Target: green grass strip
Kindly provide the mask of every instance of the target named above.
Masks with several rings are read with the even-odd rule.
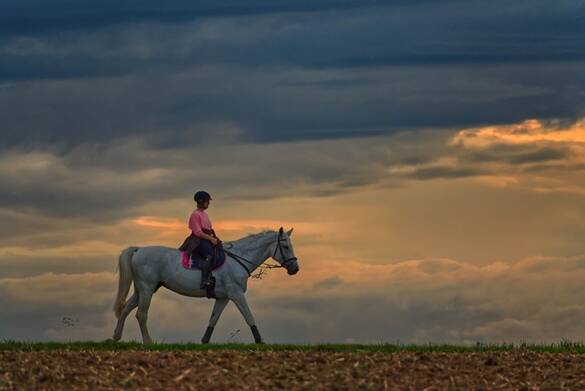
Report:
[[[264,344],[260,345],[241,343],[213,343],[205,345],[197,343],[156,343],[147,347],[136,341],[126,342],[100,342],[82,341],[60,342],[35,342],[4,340],[0,342],[0,351],[35,351],[68,350],[123,351],[127,350],[144,351],[197,351],[220,350],[233,350],[246,352],[267,351],[305,351],[328,352],[381,352],[386,353],[409,352],[491,352],[524,350],[538,352],[565,353],[585,353],[585,344],[581,342],[562,341],[558,343],[544,344],[513,343],[491,344],[477,343],[473,345],[432,344],[391,344],[387,343],[371,344],[335,344],[331,343],[319,344]]]

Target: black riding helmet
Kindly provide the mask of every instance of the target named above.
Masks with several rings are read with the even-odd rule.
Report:
[[[205,191],[199,191],[194,194],[194,201],[198,203],[203,202],[207,200],[211,200],[212,199],[209,193]]]

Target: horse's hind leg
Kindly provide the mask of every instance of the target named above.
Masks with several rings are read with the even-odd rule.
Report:
[[[121,339],[125,321],[127,317],[132,310],[137,307],[139,301],[138,298],[138,294],[136,289],[133,294],[127,302],[126,302],[124,307],[118,320],[117,325],[112,338],[115,342]]]
[[[139,291],[138,298],[138,309],[136,315],[140,328],[143,339],[143,344],[152,344],[152,339],[149,334],[147,327],[148,310],[150,305],[151,300],[154,289],[150,290],[143,289]]]

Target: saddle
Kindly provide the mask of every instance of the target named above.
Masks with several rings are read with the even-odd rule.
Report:
[[[179,248],[180,251],[185,252],[188,254],[192,254],[196,248],[197,248],[200,243],[200,238],[199,238],[192,233],[184,240],[184,241]]]
[[[182,264],[185,269],[201,270],[203,264],[204,258],[197,253],[193,253],[190,257],[188,252],[182,250]],[[226,259],[226,255],[224,249],[217,245],[214,249],[214,255],[212,259],[211,271],[216,270],[224,264]]]
[[[201,239],[191,233],[184,241],[179,248],[182,254],[182,264],[185,269],[196,270],[200,270],[203,268],[204,258],[195,249],[200,245]],[[225,263],[226,257],[225,251],[220,243],[219,245],[213,247],[211,266],[209,270],[209,278],[212,282],[212,284],[207,286],[206,294],[208,298],[215,298],[215,278],[212,272],[220,267]],[[203,229],[203,231],[209,235],[216,237],[215,233],[212,229],[210,230]]]

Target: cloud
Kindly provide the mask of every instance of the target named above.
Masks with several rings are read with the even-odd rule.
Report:
[[[553,123],[547,124],[535,119],[530,119],[518,124],[499,126],[484,127],[476,129],[466,129],[459,131],[457,135],[452,139],[452,144],[468,148],[477,148],[488,147],[492,145],[520,145],[531,144],[539,142],[546,142],[585,143],[585,120],[579,120],[567,128],[559,128],[558,124]]]
[[[514,164],[533,163],[545,162],[565,159],[569,157],[569,148],[563,147],[540,146],[532,144],[524,145],[519,145],[502,144],[498,145],[493,145],[489,148],[470,153],[469,158],[475,161],[503,161]]]
[[[353,0],[331,1],[327,0],[309,1],[298,1],[294,3],[262,1],[250,1],[243,3],[235,1],[230,1],[220,4],[210,1],[203,1],[196,3],[185,1],[179,1],[164,7],[153,1],[145,1],[140,3],[128,4],[123,7],[112,1],[105,1],[97,5],[85,3],[73,4],[57,0],[51,2],[33,1],[19,2],[3,1],[3,22],[0,34],[7,35],[25,34],[34,35],[59,31],[77,31],[90,30],[118,24],[153,22],[179,23],[188,20],[213,17],[227,17],[273,13],[322,12],[320,11],[351,9],[383,5],[378,1],[357,1]],[[411,2],[393,1],[386,5],[398,5]],[[420,0],[415,3],[425,3]]]
[[[0,99],[4,133],[0,148],[71,149],[83,144],[108,142],[114,139],[123,144],[129,138],[141,137],[155,146],[163,148],[201,144],[202,140],[213,142],[225,138],[246,143],[267,143],[383,136],[424,129],[450,132],[456,129],[493,124],[507,124],[530,118],[577,118],[580,114],[578,90],[571,89],[581,67],[574,64],[558,64],[526,69],[512,81],[508,76],[520,73],[520,66],[510,66],[505,73],[491,68],[458,69],[446,68],[331,70],[292,69],[279,67],[268,69],[240,67],[233,65],[195,65],[184,72],[167,68],[122,76],[21,82],[0,89]],[[321,87],[318,82],[333,78],[349,81],[368,77],[372,82],[336,87]],[[282,84],[309,81],[317,84],[297,87]],[[574,77],[561,80],[551,79],[559,73]]]
[[[491,171],[516,177],[515,183],[531,188],[537,191],[571,191],[578,194],[583,192],[583,167],[585,167],[585,122],[581,119],[568,126],[560,126],[556,123],[549,124],[536,120],[527,120],[521,123],[505,126],[488,127],[461,131],[453,138],[451,144],[455,146],[462,161],[469,160],[477,162],[486,167],[491,166]]]
[[[95,273],[63,274],[48,273],[32,277],[10,278],[1,278],[0,283],[2,294],[3,310],[6,314],[24,311],[29,312],[44,308],[43,312],[64,310],[73,307],[98,307],[106,305],[110,300],[106,287],[114,284],[114,273]],[[12,306],[14,300],[18,300],[18,306]],[[93,293],[88,287],[95,289]]]
[[[309,141],[266,144],[244,143],[226,138],[218,145],[205,138],[196,146],[156,148],[147,141],[129,138],[123,142],[85,143],[65,151],[13,149],[0,156],[0,186],[5,190],[1,195],[0,226],[6,233],[0,240],[0,263],[13,266],[22,258],[26,265],[17,275],[23,275],[25,270],[37,274],[52,267],[60,271],[79,272],[82,264],[75,257],[91,260],[91,271],[112,270],[110,263],[124,246],[154,243],[176,247],[188,233],[185,223],[193,207],[192,194],[201,187],[211,191],[219,207],[214,215],[214,222],[224,240],[233,239],[250,232],[287,225],[297,227],[305,242],[328,251],[351,239],[338,220],[345,212],[343,205],[362,205],[363,214],[355,223],[372,228],[370,234],[389,248],[354,249],[338,256],[353,257],[357,253],[369,260],[383,259],[382,253],[395,258],[440,255],[470,261],[486,260],[496,256],[509,260],[532,254],[578,253],[583,247],[575,240],[581,229],[577,220],[568,216],[582,216],[582,203],[575,196],[585,194],[580,136],[581,122],[555,127],[539,120],[530,120],[532,141],[507,141],[511,137],[526,135],[524,123],[463,129],[446,134],[432,130],[356,139]],[[45,261],[44,265],[34,268],[35,256]],[[464,226],[464,243],[456,240]],[[522,246],[513,243],[512,236],[523,242]],[[480,198],[484,213],[476,209]],[[550,221],[546,227],[538,221]],[[363,206],[366,199],[371,207]]]
[[[264,280],[250,282],[248,297],[260,328],[267,340],[277,342],[342,342],[350,338],[356,342],[448,342],[453,343],[498,342],[557,342],[562,339],[582,340],[583,298],[578,292],[585,273],[585,258],[581,256],[568,257],[531,257],[512,263],[498,262],[477,266],[449,259],[434,258],[402,261],[384,265],[369,265],[357,262],[332,262],[322,266],[301,265],[301,272],[295,277],[284,276],[273,270]],[[54,340],[73,339],[106,339],[116,326],[108,305],[115,295],[116,281],[113,273],[85,273],[71,275],[47,274],[30,278],[5,278],[0,280],[2,307],[10,309],[2,314],[2,335],[8,339],[16,335],[24,336],[21,323],[30,321],[29,315],[35,313],[37,321],[24,327],[30,339]],[[198,340],[205,327],[211,309],[209,301],[186,298],[164,289],[155,294],[149,318],[152,333],[157,340],[173,341]],[[249,331],[234,306],[229,305],[216,330],[217,341],[228,340],[234,331],[240,329],[236,340],[250,341]],[[138,338],[135,318],[130,315],[125,338]],[[75,326],[67,327],[59,324],[63,315],[78,320]]]
[[[178,57],[170,56],[165,60],[154,53],[160,49],[152,38],[164,38],[167,47],[177,47],[164,36],[170,31],[180,38],[177,44],[194,43],[197,49],[201,43],[214,44],[196,58],[188,49],[180,52],[182,60],[228,62],[246,64],[288,64],[323,67],[354,67],[462,64],[522,62],[573,61],[584,60],[574,40],[583,33],[577,13],[583,8],[573,2],[520,1],[514,8],[499,0],[491,7],[459,1],[351,1],[280,2],[251,2],[223,5],[206,2],[194,4],[181,1],[163,8],[158,4],[139,4],[123,7],[108,1],[96,7],[86,4],[31,4],[16,6],[3,3],[1,35],[10,42],[11,38],[37,39],[41,36],[49,42],[57,38],[61,48],[75,46],[70,43],[94,38],[96,31],[100,33],[118,29],[121,40],[110,42],[107,52],[90,52],[80,58],[79,65],[93,72],[105,71],[116,73],[116,68],[102,62],[100,67],[90,67],[93,61],[111,54],[111,48],[129,42],[139,42],[141,35],[150,38],[131,47],[150,50],[129,51],[127,56],[150,54],[146,59],[155,58],[169,64],[177,61]],[[192,38],[184,40],[182,28],[193,25],[206,27],[192,32]],[[24,52],[39,46],[23,44],[10,46]],[[73,69],[48,62],[48,69]],[[541,33],[540,39],[534,39],[534,29]],[[318,50],[325,42],[328,46],[328,51]],[[124,33],[130,28],[141,33]],[[253,55],[244,56],[244,47]],[[140,67],[154,65],[135,62]],[[292,52],[284,47],[298,48]],[[566,38],[560,41],[550,36]],[[328,39],[337,34],[337,40]],[[154,28],[158,34],[149,33]],[[35,71],[32,66],[25,71]],[[391,39],[399,35],[401,40]],[[78,47],[82,52],[89,50]]]
[[[457,168],[446,166],[431,166],[433,167],[428,167],[417,169],[411,174],[412,177],[418,179],[448,178],[455,178],[473,176],[477,176],[481,175],[485,173],[484,171],[478,169],[468,168]]]
[[[269,306],[264,312],[282,312],[291,317],[306,314],[308,324],[320,324],[319,328],[306,332],[312,342],[328,338],[338,341],[348,338],[371,342],[378,340],[393,341],[397,340],[421,343],[438,341],[465,343],[484,342],[557,341],[561,338],[582,340],[582,332],[576,325],[582,320],[582,298],[573,295],[583,272],[583,257],[556,258],[552,257],[533,257],[511,264],[498,262],[482,266],[474,266],[451,260],[431,259],[398,262],[392,265],[369,266],[345,263],[320,270],[318,274],[331,273],[344,281],[333,288],[325,287],[320,291],[315,287],[311,298],[302,299],[298,296],[307,289],[292,282],[291,293],[261,300],[261,306]],[[262,288],[262,296],[268,296],[275,285]],[[312,275],[304,274],[302,278],[311,280]],[[563,320],[556,318],[561,312]],[[320,333],[320,327],[328,331]],[[546,271],[540,268],[546,264]]]
[[[6,34],[0,41],[0,114],[3,119],[3,136],[0,148],[42,146],[55,143],[71,147],[86,142],[110,140],[122,136],[156,137],[162,146],[194,144],[208,132],[201,127],[220,128],[222,124],[232,124],[239,140],[256,143],[377,136],[427,128],[449,129],[518,122],[526,118],[560,118],[572,120],[583,115],[580,40],[583,33],[574,2],[523,1],[512,7],[502,1],[487,7],[460,1],[325,2],[295,4],[256,2],[226,6],[179,3],[160,13],[160,5],[148,3],[123,7],[107,2],[98,6],[31,3],[5,6]]]
[[[330,195],[374,183],[384,176],[383,162],[394,158],[388,153],[394,148],[386,143],[382,144],[367,140],[330,141],[325,149],[321,143],[276,144],[269,146],[228,142],[212,145],[204,143],[196,147],[154,148],[138,140],[130,140],[124,143],[114,142],[99,145],[83,144],[62,155],[52,152],[14,150],[0,155],[0,185],[6,190],[0,196],[4,208],[24,214],[31,210],[44,216],[66,218],[87,222],[116,221],[124,218],[137,217],[139,208],[150,202],[181,199],[188,202],[196,188],[203,187],[215,190],[225,200],[279,198],[296,191],[319,196],[325,190]]]
[[[390,165],[386,170],[390,176],[427,180],[442,178],[468,178],[478,183],[501,187],[518,187],[537,192],[567,192],[577,194],[584,194],[583,169],[585,165],[585,123],[582,118],[571,123],[555,120],[547,121],[535,119],[528,119],[518,123],[463,129],[451,135],[446,143],[447,149],[437,150],[434,158],[405,158],[397,164]]]

